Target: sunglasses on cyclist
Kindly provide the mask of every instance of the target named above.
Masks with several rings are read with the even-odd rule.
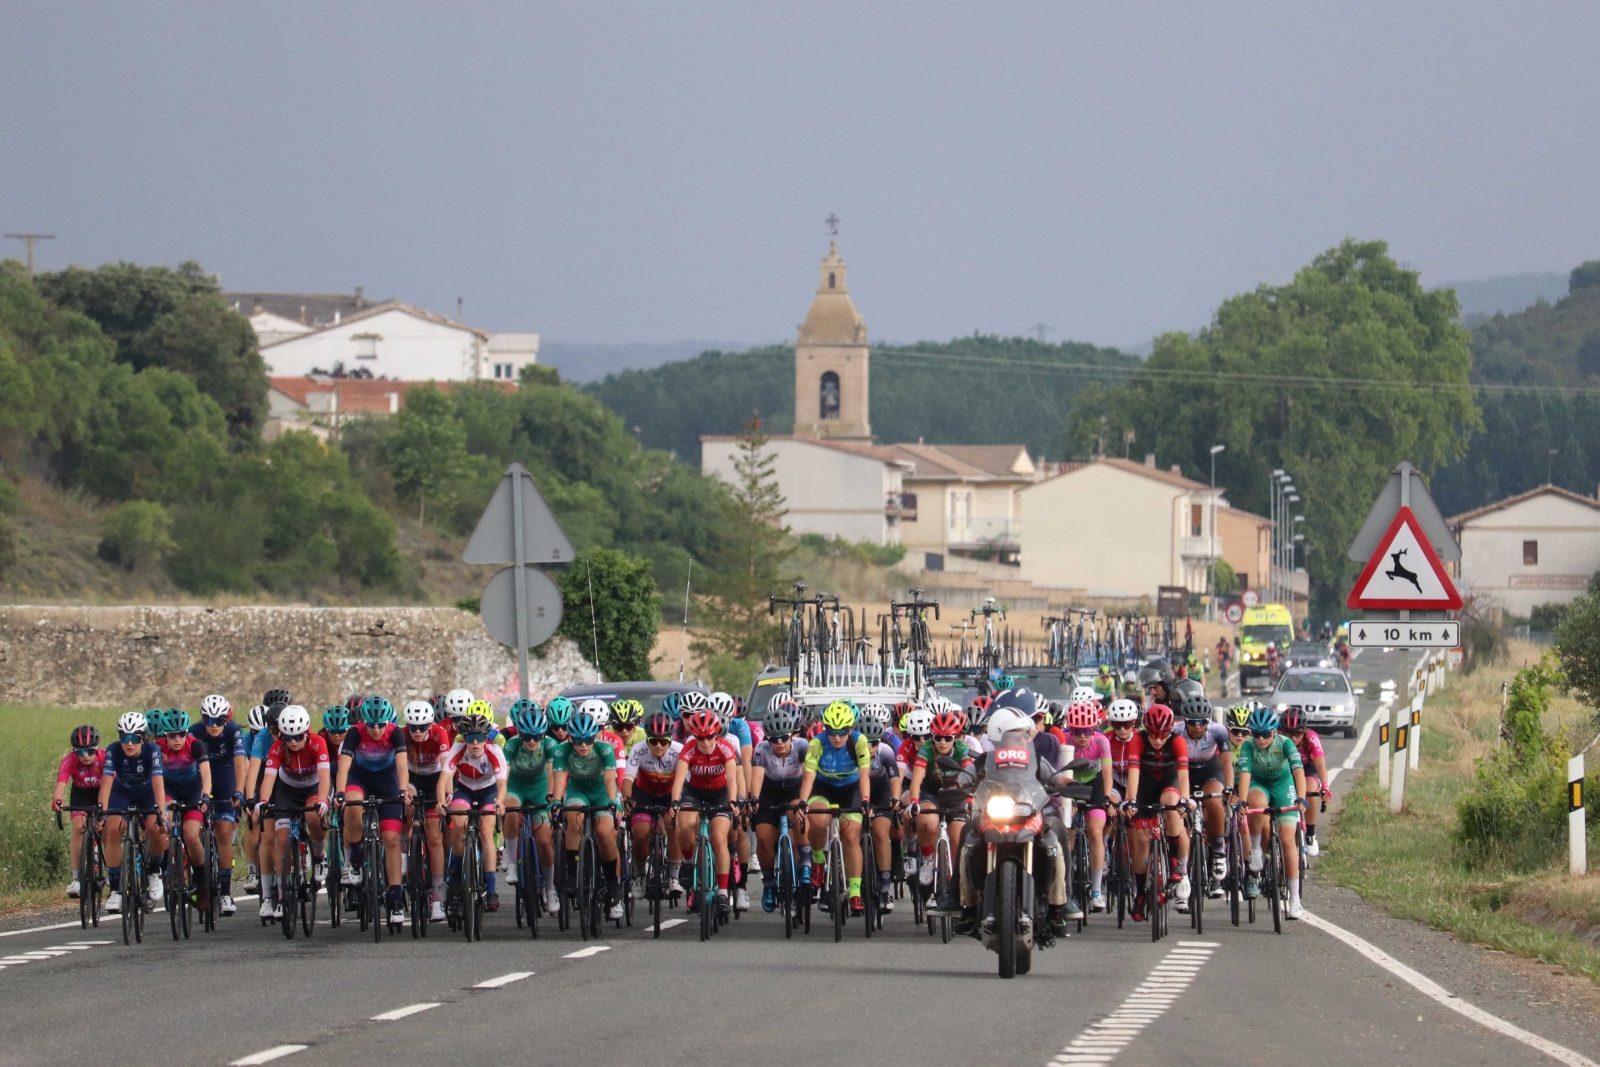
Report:
[[[169,741],[186,737],[188,736],[187,731],[173,731],[165,734],[164,737]]]
[[[852,731],[850,728],[840,729],[830,729],[825,730],[829,737],[847,737]]]
[[[488,738],[487,733],[474,733],[462,735],[463,740],[467,743],[486,743]]]
[[[1244,728],[1230,728],[1229,731],[1230,736],[1237,737],[1245,737],[1250,731]]]
[[[429,732],[431,729],[431,725],[421,725],[411,724],[407,726],[408,732],[420,734]]]
[[[647,739],[647,744],[653,747],[658,746],[669,746],[672,742],[671,737],[651,737]]]
[[[792,740],[792,734],[783,734],[779,735],[774,735],[768,738],[769,743],[774,744],[780,744]]]
[[[74,750],[76,755],[83,758],[89,758],[97,754],[98,749],[92,748],[78,748]]]
[[[141,743],[144,739],[142,735],[136,734],[121,734],[119,737],[121,743],[128,744]]]
[[[575,747],[581,746],[586,747],[592,746],[594,742],[594,739],[582,739],[574,737],[570,739],[570,743]]]
[[[1250,733],[1253,738],[1262,739],[1271,737],[1275,731],[1267,730],[1251,730]]]
[[[933,735],[933,741],[941,743],[952,743],[956,741],[957,737],[953,735]]]

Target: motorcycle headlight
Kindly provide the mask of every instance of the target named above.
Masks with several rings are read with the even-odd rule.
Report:
[[[1288,710],[1289,705],[1286,703],[1280,703],[1276,706],[1276,710],[1281,713]]]
[[[988,799],[985,810],[989,818],[997,820],[1008,820],[1017,816],[1017,806],[1014,799],[1009,795],[997,793]]]

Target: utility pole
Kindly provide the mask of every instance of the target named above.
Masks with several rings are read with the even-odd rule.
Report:
[[[1215,566],[1217,549],[1216,538],[1217,502],[1215,491],[1215,470],[1216,456],[1227,447],[1223,444],[1216,444],[1210,447],[1210,505],[1211,509],[1210,524],[1209,568],[1208,589],[1209,596],[1208,607],[1208,619],[1215,622],[1217,597],[1216,582],[1216,570]]]
[[[34,233],[13,233],[3,235],[7,239],[18,239],[26,242],[26,266],[30,279],[34,273],[34,253],[35,243],[42,240],[55,239],[55,235]]]
[[[1033,326],[1030,331],[1036,334],[1040,344],[1045,343],[1047,334],[1054,328],[1042,323]]]

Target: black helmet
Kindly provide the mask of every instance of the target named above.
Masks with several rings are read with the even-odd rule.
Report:
[[[275,688],[268,691],[264,696],[262,702],[270,707],[275,704],[287,705],[293,702],[290,693],[286,689],[280,688]]]
[[[1158,683],[1162,685],[1170,695],[1173,687],[1175,675],[1171,665],[1164,659],[1151,659],[1138,672],[1138,684],[1142,690]]]
[[[100,733],[94,725],[83,725],[74,729],[71,735],[71,747],[75,749],[84,748],[98,748],[100,744]]]
[[[1178,701],[1180,717],[1189,723],[1208,722],[1212,719],[1212,709],[1208,697],[1197,685],[1194,690],[1183,691]]]
[[[1190,693],[1204,694],[1203,684],[1198,680],[1186,677],[1171,684],[1169,694],[1174,702],[1180,701],[1183,696]]]

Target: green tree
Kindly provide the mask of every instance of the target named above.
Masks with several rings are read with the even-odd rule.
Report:
[[[1467,384],[1471,357],[1453,290],[1425,291],[1416,272],[1399,268],[1381,241],[1347,241],[1319,256],[1286,286],[1265,286],[1223,302],[1210,326],[1195,335],[1163,334],[1146,364],[1127,385],[1086,388],[1071,412],[1068,443],[1072,455],[1087,455],[1098,440],[1119,441],[1131,429],[1145,452],[1155,452],[1163,465],[1176,462],[1193,478],[1207,479],[1210,445],[1227,444],[1217,463],[1217,479],[1234,505],[1266,514],[1269,474],[1280,467],[1294,476],[1307,520],[1307,563],[1319,612],[1337,610],[1357,568],[1344,555],[1375,493],[1397,461],[1407,458],[1427,473],[1464,454],[1469,434],[1483,425]]]
[[[611,681],[649,680],[652,676],[650,656],[655,642],[659,617],[658,596],[650,562],[612,549],[596,548],[578,553],[571,566],[557,574],[557,583],[563,595],[563,617],[558,632],[571,638],[589,659],[594,657],[598,638],[598,668]]]
[[[457,416],[449,398],[436,387],[428,385],[408,389],[403,409],[391,419],[392,427],[381,443],[382,459],[392,476],[396,493],[402,501],[417,504],[419,520],[425,520],[428,499],[432,496],[437,506],[445,506],[454,489],[470,467],[466,446],[466,428]]]
[[[765,449],[769,442],[758,412],[753,411],[744,425],[733,462],[734,480],[719,512],[718,543],[700,602],[699,618],[707,636],[691,647],[704,660],[720,654],[745,662],[765,654],[774,644],[775,624],[768,613],[768,596],[781,591],[789,580],[782,569],[796,548],[783,521],[788,509],[775,477],[776,454]]]
[[[175,546],[171,536],[172,520],[166,508],[153,501],[134,500],[123,503],[104,519],[99,550],[100,557],[129,571],[159,563]]]
[[[1600,709],[1600,595],[1592,592],[1570,602],[1555,631],[1555,642],[1563,673],[1578,699],[1591,708]]]

